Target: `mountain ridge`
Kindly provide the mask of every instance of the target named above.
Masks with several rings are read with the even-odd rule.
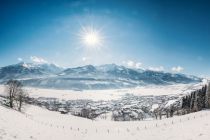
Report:
[[[176,84],[181,83],[185,84],[199,82],[203,79],[194,76],[190,76],[183,74],[178,74],[165,72],[137,69],[128,68],[124,66],[120,66],[115,64],[106,64],[98,66],[88,65],[78,67],[70,68],[65,69],[55,65],[47,63],[43,64],[39,64],[29,63],[22,62],[17,64],[7,66],[0,68],[0,84],[4,83],[10,79],[17,79],[22,81],[24,85],[28,86],[49,88],[70,89],[82,90],[85,89],[97,89],[124,88],[148,85],[161,85]]]

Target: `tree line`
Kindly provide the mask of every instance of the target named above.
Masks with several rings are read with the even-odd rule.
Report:
[[[209,99],[210,93],[209,93],[207,85],[206,85],[201,88],[201,89],[194,91],[189,94],[185,95],[186,96],[181,97],[180,101],[176,102],[176,103],[171,105],[171,106],[166,108],[163,106],[158,108],[153,111],[155,119],[159,119],[157,118],[162,119],[162,116],[166,116],[166,118],[172,117],[175,115],[184,115],[189,113],[196,112],[209,107]]]

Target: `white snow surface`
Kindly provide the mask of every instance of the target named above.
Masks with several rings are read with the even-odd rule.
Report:
[[[27,106],[23,114],[16,111],[6,108],[0,105],[0,139],[7,140],[73,140],[115,140],[140,140],[138,139],[147,140],[202,140],[209,140],[210,136],[209,129],[210,131],[210,111],[206,110],[186,115],[162,120],[150,121],[126,122],[97,121],[92,121],[84,118],[76,117],[69,115],[63,115],[56,112],[49,111],[45,109],[34,106]]]
[[[153,104],[152,107],[151,111],[153,111],[159,107],[159,105],[157,104]]]
[[[206,110],[181,116],[174,116],[176,117],[161,120],[143,121],[121,122],[117,122],[101,119],[94,121],[87,119],[70,115],[68,114],[64,115],[57,112],[50,111],[36,106],[30,105],[25,106],[24,114],[0,105],[0,140],[70,140],[109,140],[157,140],[210,140],[210,110]],[[69,90],[55,90],[49,89],[27,88],[26,89],[31,97],[51,97],[68,100],[79,99],[108,100],[117,99],[126,94],[127,93],[131,93],[135,95],[175,95],[186,94],[201,87],[204,83],[193,85],[188,85],[182,84],[166,86],[156,86],[140,87],[132,89],[100,90],[75,91]],[[0,94],[4,94],[4,86],[0,86]]]
[[[50,89],[34,88],[30,87],[25,88],[28,93],[30,97],[38,98],[39,97],[52,98],[56,98],[66,100],[88,99],[95,100],[93,101],[102,100],[113,100],[121,98],[123,96],[128,93],[131,94],[138,96],[151,95],[157,96],[158,95],[177,95],[186,94],[191,92],[197,89],[199,89],[206,83],[200,83],[198,84],[179,84],[163,86],[145,86],[127,89],[119,89],[99,90],[84,90],[80,91],[70,90],[64,90]],[[0,94],[4,94],[4,86],[0,84]]]
[[[176,100],[169,100],[165,106],[165,107],[169,107],[176,102],[178,101]]]

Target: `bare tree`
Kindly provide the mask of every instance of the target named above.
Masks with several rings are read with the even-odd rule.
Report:
[[[19,92],[18,91],[15,99],[17,102],[18,111],[21,111],[23,104],[23,103],[27,96],[26,91],[25,91],[22,89],[20,89]]]
[[[14,102],[15,103],[16,100],[18,110],[21,111],[22,105],[24,104],[22,104],[26,96],[26,92],[23,90],[23,86],[21,82],[17,80],[9,80],[6,84],[6,91],[8,95],[9,102],[9,106],[12,108],[16,107],[15,106]]]

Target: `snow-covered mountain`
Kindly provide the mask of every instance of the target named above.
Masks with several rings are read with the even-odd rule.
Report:
[[[104,79],[108,79],[136,81],[151,84],[158,84],[177,83],[188,83],[193,82],[201,80],[200,79],[194,76],[189,76],[182,74],[176,74],[161,72],[153,71],[149,70],[135,69],[128,68],[123,66],[119,66],[115,64],[108,64],[104,65],[98,66],[95,67],[91,65],[88,65],[83,67],[71,68],[67,69],[61,73],[62,76],[69,77],[85,77],[97,79],[97,78]]]
[[[137,69],[133,69],[118,65],[114,64],[109,64],[98,66],[87,65],[80,67],[63,69],[53,64],[43,64],[23,63],[19,63],[19,64],[7,66],[0,69],[0,81],[3,83],[10,79],[18,79],[22,81],[25,85],[30,86],[50,88],[69,89],[74,89],[78,90],[87,89],[100,89],[115,88],[134,87],[144,85],[148,85],[152,84],[159,85],[164,85],[180,83],[186,83],[199,82],[202,80],[194,76],[189,76],[182,74],[177,74],[161,72],[147,70]]]
[[[16,64],[7,66],[5,67],[0,68],[0,81],[5,81],[9,79],[25,79],[34,78],[43,77],[47,77],[51,75],[53,75],[62,71],[64,69],[60,67],[59,67],[54,64],[43,63],[43,64],[32,63],[28,63],[23,62]]]

